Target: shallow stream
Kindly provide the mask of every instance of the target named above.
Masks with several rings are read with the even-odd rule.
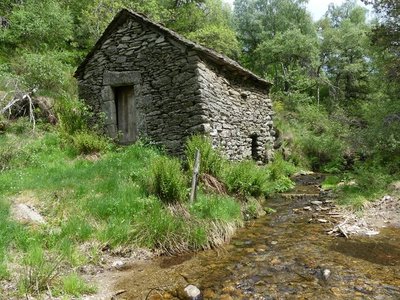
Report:
[[[219,250],[202,252],[175,257],[161,257],[151,262],[139,263],[132,266],[116,284],[115,290],[125,290],[117,299],[178,299],[176,291],[192,283],[202,291],[203,299],[384,299],[400,299],[400,229],[384,228],[379,235],[372,237],[345,238],[329,236],[326,232],[333,224],[318,222],[314,212],[303,209],[314,200],[326,201],[317,188],[320,178],[303,176],[297,179],[298,183],[296,189],[291,193],[268,200],[267,205],[277,211],[273,214],[267,215],[255,221],[251,221],[235,235],[230,244]]]

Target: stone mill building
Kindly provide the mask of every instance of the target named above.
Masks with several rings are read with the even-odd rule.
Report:
[[[236,62],[222,55],[188,40],[159,24],[153,22],[142,15],[128,10],[121,10],[110,24],[89,54],[78,68],[75,75],[79,85],[79,96],[89,104],[95,112],[105,112],[105,129],[107,134],[125,144],[133,143],[139,138],[144,137],[158,144],[162,144],[171,153],[179,155],[183,152],[186,139],[197,132],[211,136],[214,147],[219,147],[229,159],[239,159],[252,158],[260,161],[267,161],[273,147],[274,137],[272,117],[272,104],[268,95],[271,84],[242,67]]]

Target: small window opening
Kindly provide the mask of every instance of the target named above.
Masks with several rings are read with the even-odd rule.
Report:
[[[259,159],[258,146],[258,136],[257,134],[253,134],[250,136],[251,140],[251,156],[253,160],[257,160]]]

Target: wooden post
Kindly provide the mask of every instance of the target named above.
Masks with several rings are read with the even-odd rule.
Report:
[[[197,187],[198,177],[200,169],[200,165],[201,155],[199,150],[197,148],[196,150],[195,159],[193,172],[192,181],[191,191],[190,198],[190,202],[193,203],[196,199]]]

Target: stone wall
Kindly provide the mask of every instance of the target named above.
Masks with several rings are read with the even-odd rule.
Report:
[[[238,160],[252,158],[258,161],[267,162],[272,158],[273,152],[274,134],[272,116],[273,116],[272,103],[268,96],[268,91],[264,88],[257,88],[254,84],[244,81],[241,77],[228,74],[224,74],[220,67],[216,67],[209,63],[202,61],[198,63],[198,69],[203,107],[209,126],[208,130],[213,140],[214,146],[222,149],[229,159]]]
[[[202,57],[202,53],[186,43],[178,41],[170,34],[166,34],[156,26],[141,22],[133,18],[128,18],[107,33],[96,50],[89,58],[78,76],[80,97],[86,100],[96,113],[105,112],[105,130],[112,137],[118,137],[116,100],[115,95],[116,88],[123,86],[133,86],[133,97],[135,105],[134,114],[136,136],[147,138],[156,143],[164,145],[169,152],[178,155],[182,154],[186,139],[193,133],[207,133],[211,135],[214,146],[221,148],[229,159],[240,159],[251,158],[261,161],[268,161],[273,150],[272,105],[266,90],[252,81],[243,79],[243,75],[225,74],[222,68],[214,65]]]
[[[129,85],[133,86],[136,109],[136,118],[138,136],[148,138],[155,143],[164,145],[169,152],[181,155],[185,140],[191,133],[203,130],[204,116],[200,103],[200,91],[196,68],[199,59],[196,54],[155,29],[130,19],[115,29],[88,61],[78,79],[79,83],[79,94],[81,98],[85,99],[95,112],[106,112],[105,129],[112,138],[118,136],[117,127],[115,97],[114,92],[114,87]]]

